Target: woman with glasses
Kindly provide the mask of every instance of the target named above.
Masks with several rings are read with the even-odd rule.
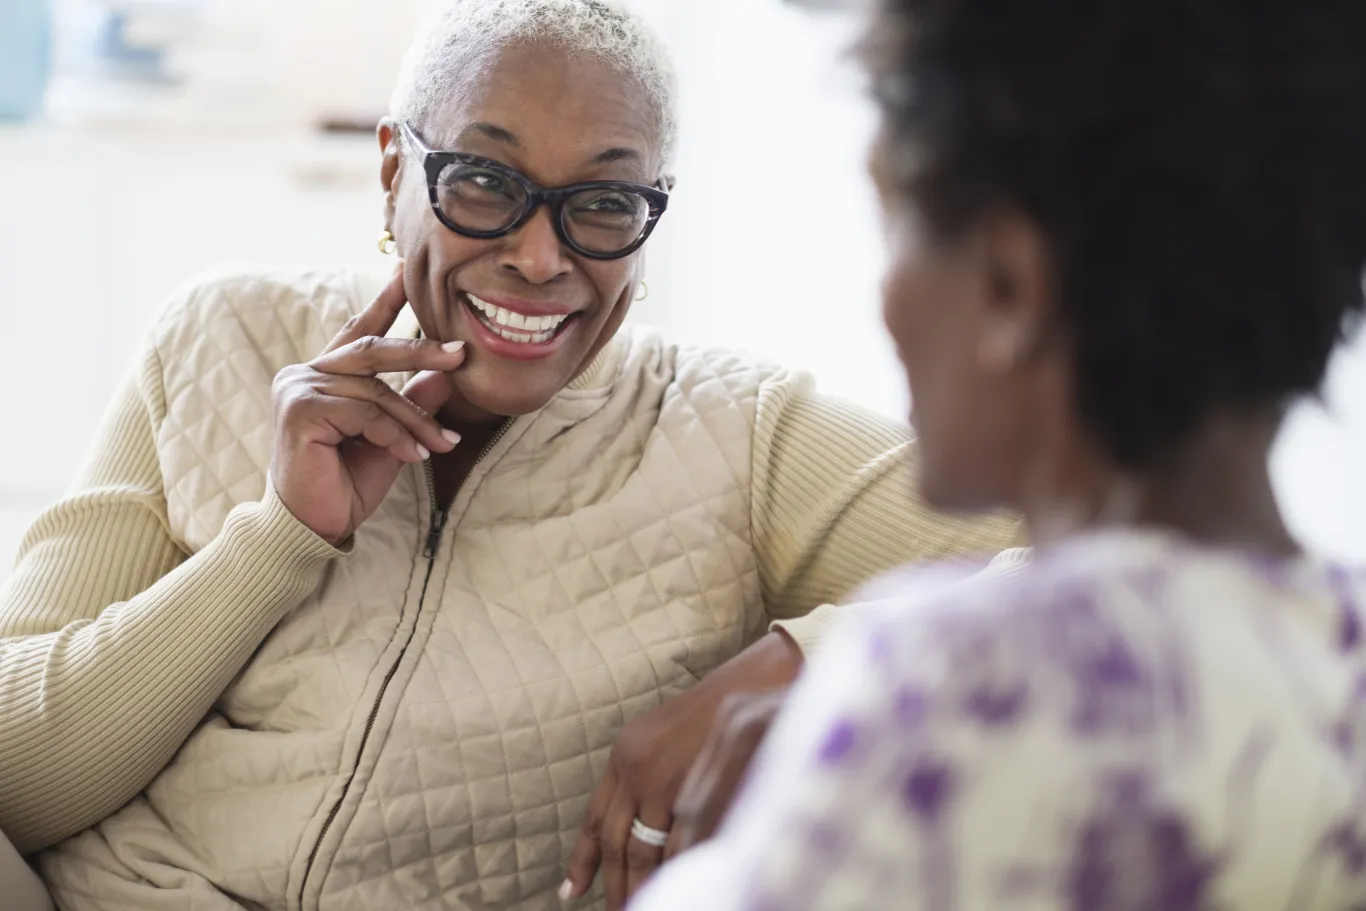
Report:
[[[1305,555],[1280,516],[1268,477],[1267,457],[1288,403],[1319,388],[1335,345],[1362,320],[1366,232],[1366,5],[1348,0],[1030,0],[880,0],[866,52],[883,123],[872,166],[888,214],[893,260],[885,286],[885,321],[906,366],[922,448],[921,490],[932,503],[967,513],[1009,505],[1025,515],[1036,550],[1032,564],[1012,576],[925,588],[927,568],[892,578],[795,686],[719,836],[664,869],[640,897],[639,911],[761,909],[1172,911],[1337,911],[1366,908],[1366,571]],[[684,792],[677,847],[733,777],[721,752]]]
[[[0,602],[0,827],[36,865],[61,909],[237,909],[556,908],[564,895],[616,907],[662,856],[677,789],[727,694],[784,685],[838,612],[825,607],[875,572],[906,560],[1002,548],[1017,532],[1012,520],[941,520],[905,496],[913,452],[903,429],[817,395],[803,376],[731,352],[687,349],[621,324],[642,287],[646,241],[668,208],[675,129],[671,74],[660,46],[635,17],[602,0],[454,0],[414,47],[379,135],[385,246],[402,257],[388,283],[331,272],[222,275],[183,290],[154,325],[75,488],[32,527]]]

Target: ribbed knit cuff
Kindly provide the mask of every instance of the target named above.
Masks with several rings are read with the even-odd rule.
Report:
[[[259,504],[259,511],[256,517],[264,534],[276,536],[279,547],[287,551],[297,560],[302,560],[306,563],[315,559],[329,560],[349,554],[352,548],[353,537],[340,547],[334,547],[297,518],[281,500],[272,482],[267,478],[266,491]]]
[[[782,630],[799,646],[807,662],[829,641],[839,625],[858,621],[862,618],[886,608],[886,601],[876,600],[840,605],[824,604],[803,617],[773,621],[769,630]],[[985,567],[971,578],[982,576],[1007,576],[1024,570],[1029,564],[1032,557],[1032,548],[1020,547],[1001,552]]]
[[[828,642],[838,625],[852,621],[866,613],[869,607],[875,608],[876,604],[852,604],[840,605],[824,604],[816,608],[804,617],[778,620],[770,624],[770,631],[781,631],[787,634],[801,650],[805,659],[809,662],[824,644]]]

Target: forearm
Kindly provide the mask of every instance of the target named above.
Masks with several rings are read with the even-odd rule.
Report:
[[[295,520],[271,492],[263,501],[238,507],[213,543],[131,599],[107,606],[91,619],[74,620],[51,632],[0,639],[0,826],[24,854],[32,852],[94,824],[143,789],[164,766],[281,617],[315,589],[324,567],[337,552]],[[28,579],[52,575],[32,560],[19,568],[6,593],[6,613]],[[59,552],[46,557],[55,561],[69,556]]]

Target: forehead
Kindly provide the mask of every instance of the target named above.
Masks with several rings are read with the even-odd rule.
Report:
[[[472,129],[473,125],[493,126],[517,140],[500,144],[519,164],[547,179],[568,178],[607,149],[628,149],[639,153],[638,170],[661,169],[659,119],[643,86],[599,59],[541,43],[515,44],[465,62],[459,91],[432,115],[428,139],[443,148],[477,145],[476,152],[500,149],[485,129]]]

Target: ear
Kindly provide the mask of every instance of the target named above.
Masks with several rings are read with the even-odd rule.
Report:
[[[661,183],[662,183],[666,192],[672,192],[676,184],[676,177],[671,174],[665,174],[661,179]]]
[[[979,347],[979,359],[985,367],[999,372],[1018,366],[1040,354],[1048,342],[1055,315],[1053,270],[1045,238],[1033,221],[1016,212],[1003,212],[983,219],[977,229],[981,266],[984,270],[986,307]]]
[[[403,161],[395,121],[386,117],[379,122],[377,134],[382,154],[380,179],[384,194],[385,205],[384,220],[385,229],[393,232],[396,199],[401,180]]]

